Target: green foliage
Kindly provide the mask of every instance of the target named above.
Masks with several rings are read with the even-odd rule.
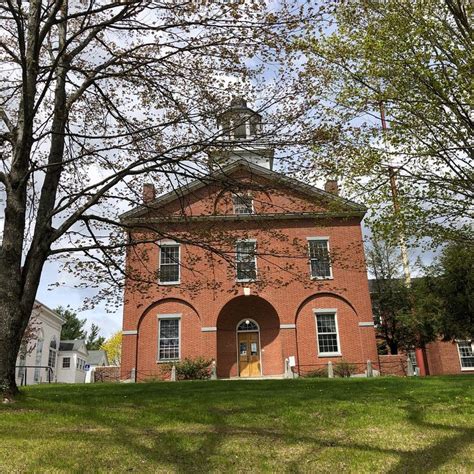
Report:
[[[472,98],[472,27],[473,3],[466,0],[431,0],[426,2],[366,1],[340,2],[322,2],[321,11],[328,20],[328,29],[315,37],[298,43],[308,59],[306,67],[308,90],[321,118],[321,129],[333,131],[334,138],[315,148],[315,158],[322,173],[342,177],[347,191],[352,191],[377,211],[372,216],[373,226],[395,241],[401,231],[415,237],[432,237],[438,244],[448,240],[472,240],[474,185],[472,141],[473,123],[470,117]],[[400,212],[393,213],[387,164],[397,165]],[[381,129],[381,105],[385,113],[387,128],[384,134]]]
[[[163,366],[163,370],[167,373],[171,372],[173,365],[176,369],[176,378],[179,380],[200,380],[209,379],[211,374],[211,369],[212,359],[206,359],[202,357],[197,357],[195,358],[185,358],[182,360],[166,364]]]
[[[346,378],[344,377],[349,377],[354,374],[355,374],[357,369],[355,365],[343,360],[335,364],[333,371],[335,376]]]
[[[88,350],[99,350],[105,341],[104,337],[98,335],[100,331],[100,329],[96,324],[92,323],[90,332],[88,334],[86,342],[86,346]]]
[[[62,327],[61,332],[61,339],[65,340],[86,339],[88,333],[83,329],[86,323],[86,319],[79,319],[76,312],[68,307],[66,308],[60,306],[55,309],[55,312],[62,316],[65,321]]]
[[[431,274],[423,281],[423,291],[418,292],[417,306],[423,305],[424,311],[429,312],[439,320],[439,332],[445,340],[464,339],[471,340],[474,336],[474,247],[468,244],[452,243],[445,247],[439,261],[431,266]]]

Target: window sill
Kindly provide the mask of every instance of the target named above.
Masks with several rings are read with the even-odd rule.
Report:
[[[158,285],[161,286],[177,286],[181,284],[181,282],[180,281],[172,282],[160,282],[159,280]]]
[[[333,280],[334,278],[333,276],[325,277],[319,277],[311,276],[310,279],[313,280],[321,281],[328,280]]]
[[[342,354],[340,353],[325,353],[321,354],[318,354],[318,357],[321,358],[339,357],[342,357]]]
[[[236,283],[254,283],[258,281],[257,279],[235,279]]]
[[[461,367],[461,371],[474,371],[474,367],[467,367],[465,368]]]
[[[171,359],[169,360],[157,360],[156,363],[159,364],[166,364],[180,362],[180,359]]]

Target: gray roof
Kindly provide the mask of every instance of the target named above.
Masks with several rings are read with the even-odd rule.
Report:
[[[368,210],[365,206],[325,191],[307,184],[278,172],[260,166],[243,159],[239,159],[201,179],[197,179],[189,184],[179,187],[159,197],[149,204],[139,206],[122,214],[120,217],[121,221],[131,218],[137,218],[147,213],[151,208],[155,208],[173,201],[212,183],[217,179],[224,180],[229,177],[231,173],[240,168],[245,168],[255,174],[277,182],[288,187],[292,188],[311,196],[316,196],[328,202],[336,202],[350,211],[363,215]]]
[[[60,341],[59,350],[62,351],[77,351],[82,347],[80,346],[85,345],[86,341],[84,340],[79,339],[77,340],[64,340]]]
[[[106,365],[108,364],[108,360],[106,352],[103,350],[90,350],[89,352],[88,350],[89,357],[88,355],[87,362],[88,364],[94,366],[99,365],[102,361],[105,356],[105,361]]]

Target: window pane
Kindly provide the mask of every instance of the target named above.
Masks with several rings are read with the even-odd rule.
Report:
[[[161,247],[160,262],[160,282],[179,282],[179,245],[174,245],[172,246],[165,246]]]
[[[309,254],[311,265],[311,276],[316,277],[331,277],[330,262],[328,248],[328,240],[309,240]]]
[[[470,341],[462,341],[458,342],[458,346],[459,350],[461,366],[463,368],[474,368],[474,355]]]
[[[251,196],[245,195],[234,195],[233,198],[234,214],[252,214],[253,212],[252,200]]]
[[[336,334],[321,334],[318,336],[319,344],[319,349],[320,353],[338,353],[337,336]]]
[[[337,336],[336,318],[335,314],[318,314],[316,317],[318,339],[319,353],[338,353],[339,351]]]
[[[256,257],[255,252],[256,242],[238,242],[236,246],[237,251],[236,255],[237,265],[237,280],[252,280],[256,279]]]
[[[327,314],[329,315],[318,315],[317,318],[318,333],[335,333],[336,331],[335,316],[331,314]]]
[[[179,319],[160,319],[159,348],[159,352],[158,356],[160,360],[179,359]]]

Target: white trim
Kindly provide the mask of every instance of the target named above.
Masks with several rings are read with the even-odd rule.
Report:
[[[201,330],[201,332],[215,332],[217,331],[217,327],[202,327]]]
[[[338,324],[337,311],[336,309],[313,309],[315,325],[317,346],[318,353],[318,357],[337,357],[342,356],[341,346],[340,341]],[[334,314],[336,331],[337,342],[338,348],[338,352],[326,352],[322,353],[320,352],[319,343],[318,331],[317,324],[317,318],[318,314],[323,315]]]
[[[334,280],[331,258],[330,260],[330,246],[329,241],[330,241],[329,237],[307,237],[308,245],[308,254],[309,274],[311,280]],[[325,241],[327,245],[327,249],[329,261],[329,276],[313,276],[312,271],[311,262],[310,241]]]
[[[162,313],[164,314],[157,314],[158,319],[179,319],[182,317],[182,313],[172,313],[168,314]]]
[[[157,342],[158,340],[157,349],[157,362],[162,363],[171,362],[181,360],[181,314],[157,314],[158,324],[158,333]],[[170,359],[160,359],[160,328],[162,320],[171,320],[178,320],[178,358]]]
[[[359,327],[374,327],[374,322],[360,322],[358,323]]]
[[[122,333],[122,335],[137,335],[138,333],[138,331],[136,330],[123,330]]]
[[[158,246],[159,250],[158,255],[158,266],[159,274],[161,274],[161,253],[162,247],[178,247],[178,280],[172,281],[162,282],[160,278],[158,278],[158,284],[166,286],[173,285],[179,285],[181,282],[181,244],[178,243],[171,240],[164,242],[159,240]]]
[[[236,336],[236,344],[237,360],[238,376],[240,379],[240,358],[239,335],[241,333],[245,333],[258,332],[259,354],[260,372],[260,376],[264,375],[263,374],[262,350],[261,341],[261,333],[259,324],[253,319],[248,318],[244,318],[237,323],[235,332]],[[247,320],[252,321],[257,327],[257,331],[239,331],[238,328],[240,324]],[[241,377],[245,379],[252,377]]]
[[[280,329],[294,329],[296,328],[296,324],[280,324]]]

